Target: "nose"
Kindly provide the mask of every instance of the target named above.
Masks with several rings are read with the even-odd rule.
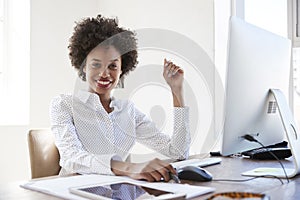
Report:
[[[105,69],[100,71],[99,73],[99,77],[101,77],[105,78],[110,76],[109,70],[110,69],[106,68]]]

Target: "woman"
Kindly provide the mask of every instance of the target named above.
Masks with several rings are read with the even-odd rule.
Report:
[[[56,139],[56,145],[60,154],[61,175],[76,173],[84,174],[91,173],[128,176],[134,179],[153,181],[170,181],[170,174],[176,174],[176,170],[168,163],[156,158],[144,163],[135,163],[125,162],[130,150],[136,141],[141,143],[165,155],[175,159],[184,159],[188,157],[190,141],[188,110],[185,106],[182,92],[184,71],[170,61],[164,60],[163,75],[172,92],[174,109],[174,132],[171,138],[158,130],[152,122],[129,101],[119,100],[112,97],[112,91],[123,77],[137,66],[137,43],[134,33],[119,27],[116,20],[103,17],[99,15],[95,18],[85,18],[76,25],[68,47],[70,59],[72,64],[78,72],[79,77],[89,85],[86,91],[82,90],[72,95],[63,94],[54,98],[50,107],[51,127]]]

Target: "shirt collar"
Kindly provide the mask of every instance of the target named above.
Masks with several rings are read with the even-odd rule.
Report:
[[[89,100],[95,100],[96,97],[98,102],[99,100],[99,99],[98,95],[87,91],[81,90],[79,90],[75,96],[81,101],[86,104]],[[111,100],[110,107],[115,109],[114,110],[114,111],[118,111],[121,110],[122,105],[120,100],[118,100],[114,97],[111,97]]]
[[[87,102],[90,98],[94,98],[92,97],[97,95],[95,94],[87,91],[81,90],[80,90],[75,94],[75,98],[76,97],[81,101],[84,103],[88,103]]]
[[[110,107],[115,109],[113,111],[115,112],[121,110],[121,104],[120,100],[115,99],[115,97],[111,97],[111,100]]]

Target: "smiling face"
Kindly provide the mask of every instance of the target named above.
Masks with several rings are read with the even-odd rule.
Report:
[[[84,71],[86,74],[86,80],[89,85],[89,92],[98,94],[102,98],[106,98],[104,99],[110,98],[110,94],[112,90],[118,83],[121,73],[122,73],[121,68],[121,56],[119,52],[112,46],[97,46],[88,54],[85,67],[84,66]]]

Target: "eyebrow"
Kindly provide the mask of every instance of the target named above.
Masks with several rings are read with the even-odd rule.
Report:
[[[101,60],[94,58],[90,61],[94,61],[101,62]]]
[[[113,62],[119,61],[119,59],[112,59],[114,60],[110,60]]]
[[[102,60],[95,58],[93,58],[92,61],[102,62],[100,61]],[[112,62],[116,62],[120,60],[118,59],[109,60]]]

